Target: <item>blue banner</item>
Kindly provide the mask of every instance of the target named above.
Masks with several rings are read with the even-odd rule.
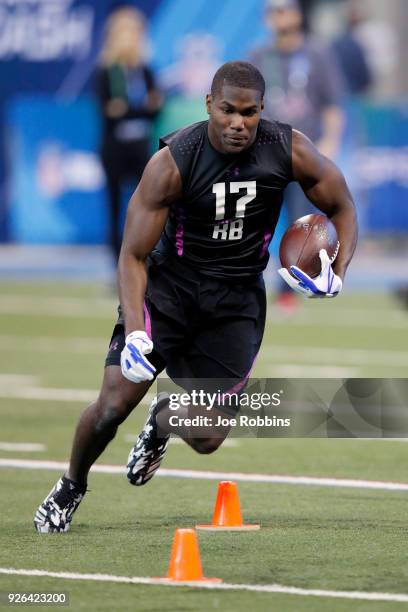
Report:
[[[75,100],[77,96],[92,89],[92,77],[101,43],[104,27],[107,17],[112,10],[123,4],[134,5],[149,17],[162,0],[129,0],[125,2],[121,0],[0,0],[0,241],[9,237],[8,232],[7,214],[9,193],[8,175],[10,171],[9,163],[5,155],[4,144],[6,137],[5,127],[4,106],[10,99],[23,93],[49,93],[61,101]]]
[[[105,241],[106,227],[103,176],[97,154],[99,134],[98,112],[92,101],[92,77],[101,45],[104,25],[111,10],[123,4],[122,0],[0,0],[0,156],[0,241],[7,238],[27,242],[101,242]],[[167,104],[155,130],[155,137],[205,116],[203,98],[209,87],[213,73],[223,61],[246,57],[249,49],[265,35],[262,26],[262,1],[248,0],[237,10],[236,0],[225,0],[222,5],[201,0],[135,0],[126,2],[142,10],[148,16],[151,60],[160,83],[168,95]],[[337,160],[345,173],[357,202],[362,232],[395,234],[408,231],[408,119],[404,109],[356,103],[349,108],[349,125],[341,157]]]
[[[100,243],[105,241],[107,229],[107,215],[104,193],[104,173],[96,153],[99,135],[98,115],[91,99],[83,98],[71,105],[57,104],[53,99],[36,97],[19,99],[12,105],[7,114],[11,147],[9,153],[12,168],[11,181],[10,232],[12,240],[28,243],[50,244]]]

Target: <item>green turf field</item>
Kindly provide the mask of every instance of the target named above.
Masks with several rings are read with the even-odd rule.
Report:
[[[243,514],[248,522],[261,522],[262,530],[254,533],[200,533],[199,538],[205,575],[221,577],[227,583],[278,585],[335,591],[358,591],[408,594],[406,492],[394,491],[239,482]],[[95,394],[101,380],[103,359],[114,319],[115,302],[102,287],[53,283],[2,283],[0,290],[0,459],[67,460],[73,431],[79,412]],[[142,489],[130,488],[124,476],[113,474],[92,474],[89,494],[75,517],[71,533],[61,536],[38,536],[32,528],[33,513],[59,475],[56,471],[0,468],[1,490],[0,568],[40,569],[57,572],[100,573],[121,576],[156,576],[165,575],[174,529],[208,521],[211,517],[217,481],[158,477]],[[408,366],[408,314],[386,295],[345,295],[332,301],[308,301],[294,318],[284,319],[270,306],[267,333],[254,375],[275,377],[405,377]],[[199,456],[182,444],[171,445],[163,466],[169,468],[332,477],[407,482],[407,444],[398,441],[285,439],[277,440],[239,439],[210,456]],[[301,612],[357,612],[408,609],[408,604],[242,591],[210,591],[36,577],[0,576],[0,591],[67,591],[72,609],[103,610],[269,610]],[[146,403],[121,428],[115,440],[100,460],[101,464],[124,465],[132,442],[144,420]],[[9,450],[3,443],[35,443],[45,445],[42,451]]]

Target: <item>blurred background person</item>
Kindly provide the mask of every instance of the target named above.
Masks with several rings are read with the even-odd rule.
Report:
[[[110,243],[116,262],[120,253],[122,226],[121,203],[121,191],[126,181],[131,181],[134,189],[150,156],[152,124],[162,105],[162,96],[156,85],[153,73],[146,63],[145,24],[144,16],[136,9],[130,6],[123,6],[114,11],[108,19],[104,44],[101,55],[101,66],[97,75],[97,91],[103,117],[103,130],[100,154],[106,176],[110,215],[109,220],[110,224],[109,233]]]
[[[328,47],[305,32],[301,7],[297,0],[267,0],[265,7],[265,23],[272,38],[266,45],[253,51],[250,56],[250,61],[256,65],[264,76],[266,82],[265,103],[265,116],[269,119],[274,119],[288,123],[308,136],[317,146],[321,153],[332,159],[336,158],[340,145],[343,131],[344,119],[341,103],[343,90],[342,81],[337,64]],[[290,184],[285,193],[285,200],[288,225],[301,216],[316,211],[297,184]],[[289,313],[297,308],[297,297],[281,284],[277,304],[282,311]]]
[[[160,76],[160,83],[165,92],[170,95],[181,94],[187,98],[199,98],[200,108],[202,108],[202,99],[211,88],[212,76],[223,62],[220,50],[220,41],[207,31],[195,31],[182,36],[178,41],[176,47],[176,61],[161,71]]]
[[[357,31],[359,27],[367,20],[360,6],[353,0],[346,7],[346,22],[344,30],[333,42],[332,48],[341,69],[344,80],[347,90],[350,95],[358,95],[366,93],[373,80],[365,49],[359,39]]]

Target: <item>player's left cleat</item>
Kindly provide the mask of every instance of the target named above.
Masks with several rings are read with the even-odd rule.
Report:
[[[69,530],[72,517],[83,498],[86,491],[86,486],[82,486],[63,476],[58,481],[43,502],[38,508],[34,518],[34,525],[38,533],[63,533]]]
[[[153,401],[149,410],[148,418],[143,429],[129,455],[127,466],[127,478],[132,485],[141,486],[147,483],[154,475],[160,465],[168,445],[170,434],[167,434],[163,437],[158,437],[158,426],[156,420],[157,415],[169,402],[169,397],[167,393],[160,393]]]

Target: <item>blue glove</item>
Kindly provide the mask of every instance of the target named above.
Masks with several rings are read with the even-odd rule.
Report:
[[[136,383],[148,380],[153,380],[156,370],[154,366],[143,356],[149,354],[153,349],[153,343],[147,335],[145,331],[133,331],[126,338],[126,343],[121,355],[121,368],[123,376],[129,380]]]
[[[291,275],[286,268],[279,269],[278,273],[293,290],[309,298],[317,298],[336,297],[342,288],[342,281],[340,277],[333,272],[331,265],[336,257],[330,259],[325,249],[320,249],[319,256],[322,264],[321,271],[318,277],[312,278],[296,266],[290,266]]]

